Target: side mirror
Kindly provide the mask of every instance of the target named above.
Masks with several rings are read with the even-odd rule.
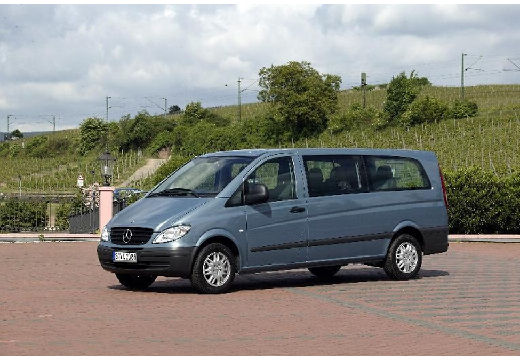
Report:
[[[264,203],[268,201],[269,195],[267,187],[263,184],[247,184],[246,182],[244,201],[246,205],[251,205],[255,204]]]

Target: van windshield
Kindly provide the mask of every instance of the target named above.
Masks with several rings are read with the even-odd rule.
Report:
[[[255,157],[237,156],[215,156],[213,157],[198,157],[183,166],[169,177],[148,195],[148,197],[159,196],[179,196],[186,197],[190,196],[194,197],[215,196],[235,178]]]

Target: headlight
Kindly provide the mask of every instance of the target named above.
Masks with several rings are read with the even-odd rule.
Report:
[[[159,243],[165,243],[173,241],[178,239],[182,237],[189,232],[189,231],[191,227],[188,225],[179,225],[167,229],[162,232],[154,239],[152,243],[158,244]]]
[[[102,229],[102,230],[101,234],[100,239],[102,242],[106,242],[109,241],[109,232],[106,226]]]

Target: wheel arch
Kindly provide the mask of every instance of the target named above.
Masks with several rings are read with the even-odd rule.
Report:
[[[241,254],[240,249],[233,235],[228,232],[224,230],[210,230],[200,237],[196,244],[196,248],[191,267],[195,261],[194,261],[198,255],[201,250],[206,246],[213,243],[220,243],[228,247],[231,251],[235,257],[236,263],[237,271],[239,271],[241,267]]]
[[[389,245],[399,236],[403,234],[408,234],[414,236],[418,241],[422,251],[424,251],[424,239],[422,234],[418,227],[415,223],[410,221],[406,221],[401,223],[394,229],[392,238]]]

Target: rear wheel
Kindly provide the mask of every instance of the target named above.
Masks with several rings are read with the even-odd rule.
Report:
[[[200,293],[214,294],[226,292],[231,286],[235,276],[236,270],[235,257],[226,245],[218,243],[212,243],[202,249],[197,256],[192,270],[191,279],[192,286]]]
[[[391,278],[397,280],[407,280],[416,277],[420,269],[422,262],[422,252],[419,243],[415,237],[409,234],[402,234],[395,239],[391,244],[383,267],[387,275]]]
[[[135,290],[143,290],[149,287],[155,280],[157,276],[142,275],[120,274],[116,274],[117,278],[122,285],[130,289]]]
[[[341,266],[326,266],[322,267],[316,267],[308,268],[308,269],[312,274],[321,279],[329,279],[331,278],[340,270]]]

